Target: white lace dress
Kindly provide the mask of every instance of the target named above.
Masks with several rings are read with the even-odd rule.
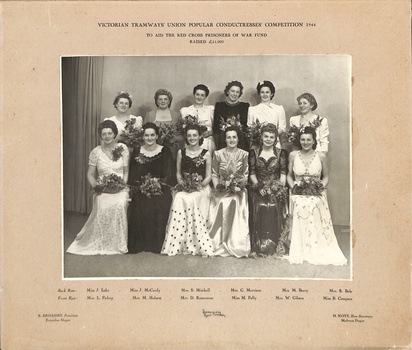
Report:
[[[93,196],[93,209],[87,221],[67,251],[68,253],[80,255],[98,255],[121,254],[127,253],[127,213],[129,194],[127,190],[113,194],[105,193]],[[116,161],[111,160],[102,150],[100,145],[93,149],[89,157],[89,165],[96,166],[99,176],[106,175],[113,173],[123,177],[123,167],[129,165],[129,151],[125,145],[119,143],[123,148],[122,157]]]
[[[334,231],[325,191],[322,196],[292,195],[290,199],[292,203],[292,217],[291,240],[289,255],[289,259],[290,263],[300,264],[306,261],[315,265],[346,265],[347,261],[338,244]],[[296,180],[300,180],[304,176],[312,176],[320,178],[322,167],[321,161],[316,150],[310,163],[305,163],[301,156],[300,151],[298,151],[293,164],[293,170]]]

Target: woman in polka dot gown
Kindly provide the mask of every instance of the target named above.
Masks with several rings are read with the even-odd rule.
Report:
[[[211,180],[211,155],[209,151],[200,147],[202,142],[201,136],[202,132],[199,126],[195,125],[190,125],[185,131],[185,140],[187,145],[185,149],[179,150],[177,157],[177,179],[179,184],[183,191],[175,192],[166,229],[166,234],[161,253],[166,255],[173,256],[179,254],[184,254],[201,255],[205,257],[213,255],[214,252],[211,240],[208,234],[208,213],[210,202],[210,189],[209,184]],[[192,186],[189,190],[187,187],[187,177],[197,177],[200,182],[197,190]]]

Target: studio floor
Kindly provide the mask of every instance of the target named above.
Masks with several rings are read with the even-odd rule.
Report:
[[[137,254],[131,254],[104,256],[81,256],[64,253],[64,278],[130,278],[149,277],[158,278],[162,277],[169,278],[252,278],[307,279],[332,279],[347,280],[351,279],[351,266],[350,231],[348,226],[334,226],[335,233],[341,249],[348,260],[348,264],[344,266],[320,266],[312,265],[306,262],[300,265],[290,264],[287,260],[271,258],[249,258],[221,257],[203,258],[199,256],[185,255],[179,255],[171,257],[152,253],[144,252]],[[64,250],[66,251],[89,216],[71,213],[65,213],[64,224]]]

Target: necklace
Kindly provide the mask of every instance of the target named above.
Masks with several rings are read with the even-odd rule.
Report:
[[[309,174],[309,168],[313,160],[316,153],[316,151],[315,150],[310,158],[309,162],[306,162],[304,158],[304,156],[300,150],[298,153],[301,160],[305,168],[305,173],[306,175]],[[306,159],[308,158],[306,157],[305,157]]]

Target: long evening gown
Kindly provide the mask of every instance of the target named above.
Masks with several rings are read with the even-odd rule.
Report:
[[[192,105],[188,107],[183,107],[180,112],[182,118],[186,117],[187,115],[198,116],[199,120],[202,124],[202,125],[206,126],[208,131],[212,130],[213,122],[214,106],[209,105],[205,105],[201,108],[196,108]],[[216,148],[213,136],[205,137],[204,141],[201,147],[206,149],[210,151],[212,155]]]
[[[306,261],[315,265],[346,265],[347,261],[338,244],[334,231],[325,191],[321,197],[315,196],[293,195],[291,197],[293,211],[292,212],[291,245],[290,244],[289,259],[290,263],[300,264]],[[303,176],[312,176],[319,179],[322,171],[322,163],[316,150],[310,163],[305,163],[299,151],[294,159],[293,170],[297,181],[301,180]]]
[[[252,251],[258,254],[268,255],[272,255],[278,241],[284,220],[283,217],[283,210],[286,203],[271,203],[268,196],[262,196],[258,190],[250,191],[250,228]],[[286,151],[273,147],[274,155],[267,160],[259,156],[263,148],[251,150],[249,154],[249,171],[250,175],[256,175],[259,182],[271,178],[279,180],[281,174],[286,175],[287,163]]]
[[[149,198],[138,190],[133,192],[129,213],[128,248],[130,253],[147,252],[160,253],[165,235],[165,229],[168,218],[172,197],[168,186],[162,185],[163,194],[159,195],[155,195]],[[132,187],[138,186],[144,176],[150,173],[152,177],[160,178],[162,182],[170,185],[174,185],[174,164],[170,149],[166,147],[162,147],[161,151],[155,155],[150,157],[143,154],[140,147],[136,147],[133,151],[130,164],[129,183]]]
[[[210,188],[208,184],[199,191],[189,193],[184,191],[175,193],[170,211],[168,222],[166,228],[166,236],[161,253],[171,256],[178,254],[187,254],[207,256],[211,256],[214,252],[211,240],[208,233],[208,214],[210,202]],[[186,154],[186,149],[182,149],[182,155],[181,170],[182,174],[187,173],[191,174],[195,173],[200,174],[204,180],[206,173],[206,161],[203,157],[207,152],[207,150],[202,150],[199,156],[192,158]],[[203,162],[198,160],[203,158]]]
[[[113,194],[109,193],[93,194],[93,209],[87,221],[66,252],[79,255],[98,255],[121,254],[127,253],[127,211],[129,195],[127,189]],[[122,157],[115,161],[111,160],[102,150],[100,145],[92,150],[89,157],[89,165],[97,167],[98,176],[108,175],[113,173],[119,176],[123,177],[123,167],[129,165],[129,151],[125,145],[119,144],[123,148]]]
[[[217,102],[215,105],[214,113],[213,128],[213,132],[216,136],[217,141],[216,149],[219,150],[226,147],[225,140],[225,133],[220,128],[221,120],[227,121],[228,118],[235,117],[239,119],[242,128],[248,127],[247,126],[249,103],[243,102],[239,102],[233,105],[226,102]],[[242,136],[239,140],[238,147],[244,150],[249,151],[249,142],[246,137]]]
[[[247,190],[243,189],[240,194],[236,194],[225,192],[215,192],[211,198],[211,202],[209,214],[209,235],[213,242],[213,246],[215,250],[215,255],[224,256],[247,257],[250,252],[250,241],[248,221],[248,203]],[[248,153],[240,148],[235,154],[231,154],[225,149],[214,152],[214,157],[212,163],[212,176],[217,177],[221,183],[223,177],[235,173],[242,176],[247,180],[248,174]]]

